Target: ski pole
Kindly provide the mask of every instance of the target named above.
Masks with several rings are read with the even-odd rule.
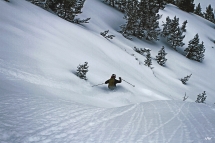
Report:
[[[93,85],[92,87],[102,85],[106,83],[100,83],[102,84]]]
[[[134,87],[136,86],[134,85],[132,85],[132,84],[128,82],[123,79],[122,80],[131,85]]]

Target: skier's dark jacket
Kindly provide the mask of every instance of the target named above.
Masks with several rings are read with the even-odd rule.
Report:
[[[115,76],[112,76],[110,79],[105,82],[106,85],[107,83],[109,88],[113,87],[117,87],[116,86],[117,83],[121,83],[121,79],[120,77],[118,81],[117,79],[116,81]]]

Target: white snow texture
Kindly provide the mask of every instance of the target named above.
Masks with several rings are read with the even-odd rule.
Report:
[[[47,11],[24,0],[12,0],[8,2],[0,0],[0,45],[0,143],[28,143],[32,142],[45,143],[215,143],[215,80],[215,63],[215,24],[208,21],[194,14],[182,11],[174,5],[168,4],[165,9],[158,12],[163,15],[160,21],[160,28],[168,15],[172,19],[176,16],[179,20],[180,25],[186,20],[188,21],[184,41],[185,45],[174,51],[163,37],[158,42],[151,42],[134,38],[130,40],[126,39],[118,32],[119,26],[125,23],[124,14],[106,4],[101,0],[86,0],[82,14],[76,16],[82,19],[91,18],[88,24],[77,25],[66,21]],[[204,62],[198,62],[185,57],[184,49],[188,46],[188,42],[197,34],[204,43],[206,49]],[[133,50],[134,47],[151,49],[152,63],[153,70],[144,65],[145,56],[139,54]],[[110,91],[104,83],[113,73],[125,80],[118,84],[116,90]],[[83,64],[88,61],[89,70],[86,81],[76,76],[76,71],[79,64]],[[165,66],[161,66],[154,60],[163,45],[165,48],[167,61]],[[195,0],[196,6],[200,1],[203,9],[210,4],[215,8],[215,0]],[[195,103],[198,94],[205,92],[207,97],[205,103]],[[109,34],[115,36],[112,40],[107,40],[99,34],[109,29]],[[183,84],[179,79],[192,74],[187,84]],[[183,101],[184,94],[188,96],[187,100]],[[102,85],[91,87],[98,84]],[[134,87],[127,83],[131,83]]]

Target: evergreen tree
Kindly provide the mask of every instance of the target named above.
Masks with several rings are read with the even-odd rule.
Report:
[[[158,53],[158,56],[156,56],[156,60],[159,65],[164,66],[164,65],[167,60],[167,59],[164,57],[168,54],[165,52],[164,45]]]
[[[139,17],[138,24],[138,25],[135,32],[136,32],[135,34],[138,38],[142,38],[145,37],[147,41],[148,40],[159,40],[158,37],[160,34],[159,21],[158,21],[161,17],[158,13],[160,8],[157,0],[141,0],[139,4],[138,17]]]
[[[137,14],[138,6],[138,0],[134,0],[132,1],[128,1],[130,2],[126,3],[125,8],[125,13],[124,18],[126,21],[126,23],[125,24],[120,26],[121,30],[120,32],[121,32],[123,36],[129,39],[130,39],[132,38],[128,36],[133,35],[135,35],[135,28],[137,24],[138,18],[138,12]]]
[[[199,3],[194,11],[195,14],[200,16],[203,17],[202,9],[200,3]]]
[[[187,80],[188,81],[192,74],[189,75],[181,79],[180,79],[184,85],[185,83],[186,85]]]
[[[116,4],[118,9],[122,12],[125,12],[125,8],[127,1],[125,0],[115,0],[115,4]]]
[[[207,8],[206,6],[206,13],[204,13],[204,18],[214,23],[215,23],[215,17],[213,11],[213,9],[210,4]]]
[[[197,95],[197,100],[194,102],[199,103],[204,103],[206,99],[207,96],[205,96],[206,94],[205,90],[202,94]]]
[[[187,54],[186,55],[187,58],[192,59],[192,56],[193,58],[196,54],[197,50],[196,49],[199,43],[199,36],[197,33],[194,38],[195,39],[190,40],[187,48],[184,50]]]
[[[115,7],[115,0],[105,0],[105,2],[106,2],[113,7]]]
[[[182,32],[186,32],[186,28],[187,20],[185,20],[182,25],[181,30]]]
[[[108,29],[107,31],[101,32],[100,35],[102,35],[104,38],[109,39],[114,39],[112,38],[116,36],[112,35],[108,35],[106,34],[110,31]]]
[[[149,52],[150,53],[151,50],[147,48],[141,49],[143,48],[138,48],[134,47],[134,51],[135,51],[140,54],[144,56],[146,52],[146,56]]]
[[[142,55],[144,54],[144,51],[140,48],[141,49],[134,47],[134,51]]]
[[[175,15],[174,19],[171,20],[168,16],[166,19],[166,23],[161,26],[165,26],[163,28],[163,32],[162,30],[161,34],[163,37],[167,37],[176,31],[179,25],[179,19],[178,17],[177,19]]]
[[[132,1],[128,1],[126,4],[125,10],[125,14],[126,24],[125,24],[121,26],[121,34],[122,32],[123,36],[128,37],[131,35],[133,35],[141,39],[144,38],[145,38],[148,40],[158,40],[158,39],[160,32],[159,23],[160,15],[158,14],[159,8],[159,4],[158,6],[157,0],[142,0],[139,2],[138,0],[134,0]]]
[[[175,0],[165,0],[166,4],[167,3],[175,4]]]
[[[175,49],[173,50],[178,50],[176,48],[179,46],[183,47],[182,46],[184,45],[183,40],[185,36],[186,35],[181,35],[183,34],[179,27],[178,27],[174,33],[173,31],[167,39],[168,43],[170,43],[170,45]]]
[[[55,13],[60,17],[70,22],[81,24],[79,23],[88,23],[89,18],[83,20],[77,19],[75,19],[75,15],[76,17],[78,13],[79,14],[82,13],[81,8],[82,10],[85,0],[27,0],[34,4],[39,6],[47,10]]]
[[[80,77],[82,79],[87,80],[86,75],[87,71],[88,73],[88,68],[87,64],[89,63],[86,62],[82,65],[80,65],[76,68],[78,68],[77,71],[77,73],[76,73],[78,77]]]
[[[100,35],[103,35],[101,36],[105,37],[109,31],[108,29],[107,31],[101,32]]]
[[[170,33],[171,33],[175,32],[179,25],[179,17],[178,19],[175,15],[174,19],[171,20],[170,27]]]
[[[179,6],[179,3],[180,5],[181,0],[174,0],[174,5]]]
[[[160,19],[160,15],[158,13],[157,15],[153,15],[150,17],[149,17],[145,32],[146,41],[147,40],[151,41],[154,40],[156,41],[159,40],[160,31],[161,31],[159,27],[159,23],[158,20]]]
[[[197,33],[194,38],[195,39],[190,40],[188,46],[184,51],[186,52],[186,56],[187,58],[201,62],[204,58],[205,47],[204,46],[203,41],[200,45],[199,42],[199,37]]]
[[[175,15],[174,19],[171,20],[168,16],[166,19],[166,23],[162,25],[165,27],[163,27],[163,31],[161,32],[161,36],[166,37],[167,37],[168,44],[169,43],[170,43],[172,47],[176,50],[176,49],[178,46],[182,46],[184,45],[183,40],[185,36],[186,35],[182,35],[185,30],[186,25],[187,21],[184,21],[184,22],[181,29],[179,27],[179,18],[175,18],[177,17]]]
[[[194,6],[195,8],[194,0],[180,0],[177,5],[179,8],[187,12],[194,12]]]
[[[46,5],[50,2],[48,1],[52,1],[50,0],[44,1],[44,2],[40,0],[27,0],[30,2],[33,4],[34,4],[44,9],[48,9],[48,5]]]
[[[152,63],[152,60],[150,52],[151,51],[147,52],[146,59],[144,62],[145,62],[144,66],[145,65],[149,67],[151,67]]]
[[[166,1],[164,0],[157,0],[157,3],[160,9],[164,9],[166,4]]]
[[[171,19],[168,17],[170,16],[166,17],[166,23],[162,25],[163,27],[163,31],[161,32],[161,36],[166,37],[170,34],[171,28]]]
[[[198,50],[195,60],[199,62],[202,62],[204,58],[205,46],[204,48],[204,43],[202,40],[202,43],[197,46],[197,52]]]
[[[55,3],[55,11],[58,16],[68,21],[72,22],[74,19],[76,15],[81,13],[81,9],[83,6],[83,4],[85,0],[56,0]]]

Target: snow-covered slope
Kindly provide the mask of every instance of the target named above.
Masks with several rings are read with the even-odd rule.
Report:
[[[0,141],[9,143],[14,142],[19,143],[28,142],[73,143],[125,143],[205,143],[214,143],[215,139],[215,119],[215,107],[213,110],[204,104],[198,104],[189,102],[175,101],[155,101],[116,108],[108,109],[90,107],[53,98],[54,97],[43,97],[24,95],[16,99],[15,96],[9,95],[7,98],[0,101],[1,112],[0,121]],[[12,111],[10,114],[2,111]]]
[[[214,63],[214,58],[215,50],[211,47],[215,44],[209,39],[214,39],[215,35],[214,24],[211,23],[197,16],[183,12],[173,5],[168,5],[164,10],[159,12],[164,15],[160,21],[165,21],[166,16],[174,17],[175,15],[180,18],[180,24],[185,20],[188,20],[186,37],[183,41],[187,44],[182,48],[177,49],[179,52],[174,51],[166,42],[150,42],[133,38],[132,41],[127,40],[118,33],[119,25],[124,23],[123,18],[123,14],[105,4],[101,1],[86,1],[83,13],[80,17],[84,18],[91,17],[90,23],[83,25],[75,25],[63,20],[52,14],[23,0],[13,1],[9,3],[1,2],[1,8],[3,12],[1,14],[1,26],[2,36],[0,40],[1,44],[0,62],[1,64],[1,77],[5,78],[7,84],[0,86],[3,93],[18,80],[19,86],[25,88],[22,93],[27,88],[34,88],[28,92],[40,92],[53,96],[86,104],[105,107],[110,107],[126,105],[139,102],[144,102],[156,100],[178,99],[181,100],[185,93],[189,96],[188,101],[194,102],[198,94],[206,91],[208,103],[214,103],[215,99],[213,86],[215,84],[213,72],[215,68]],[[203,63],[196,62],[185,58],[183,50],[196,33],[199,33],[200,40],[205,42],[206,51]],[[145,57],[140,55],[133,50],[134,45],[138,48],[150,48],[152,51],[152,57],[155,58],[158,52],[163,45],[166,47],[167,57],[168,60],[165,67],[162,67],[153,59],[153,70],[143,65]],[[113,93],[108,90],[106,85],[91,87],[93,85],[103,83],[109,78],[112,73],[135,85],[135,88],[125,82],[119,85],[118,91]],[[84,63],[86,60],[89,64],[89,71],[87,74],[88,81],[80,80],[75,74],[78,65]],[[110,34],[117,36],[112,40],[108,41],[99,34],[108,29]],[[183,85],[179,79],[191,74],[192,72],[192,76],[187,85]],[[13,88],[13,90],[21,90],[18,88]]]
[[[215,25],[195,15],[184,12],[172,5],[167,5],[166,9],[159,11],[163,16],[160,22],[160,26],[167,16],[171,18],[178,16],[181,24],[184,20],[188,20],[186,36],[184,40],[186,46],[175,51],[162,39],[158,42],[150,42],[133,38],[132,42],[126,39],[117,32],[119,25],[124,24],[123,14],[98,0],[87,0],[83,9],[83,13],[78,17],[83,18],[91,17],[90,24],[76,25],[63,20],[56,16],[24,0],[10,0],[10,3],[0,0],[0,30],[1,34],[0,41],[1,45],[0,50],[0,141],[5,142],[144,142],[176,142],[194,142],[215,141],[214,133],[215,129],[214,119],[215,85],[214,67],[215,44],[211,41],[215,39]],[[201,63],[185,58],[183,50],[196,33],[199,33],[200,41],[204,41],[206,49],[205,60]],[[150,48],[154,59],[161,47],[165,46],[168,54],[166,66],[162,67],[153,60],[153,70],[143,65],[145,58],[132,50],[134,46],[138,48]],[[135,88],[123,81],[114,92],[108,90],[106,85],[92,87],[92,85],[103,83],[114,73],[134,85]],[[75,75],[77,65],[89,62],[89,71],[87,75],[88,81],[82,80]],[[207,97],[205,105],[193,103],[201,92],[206,91]],[[112,40],[107,40],[99,34],[106,30],[117,37]],[[192,77],[185,86],[178,80],[192,73]],[[185,102],[181,101],[186,92],[189,97]]]

